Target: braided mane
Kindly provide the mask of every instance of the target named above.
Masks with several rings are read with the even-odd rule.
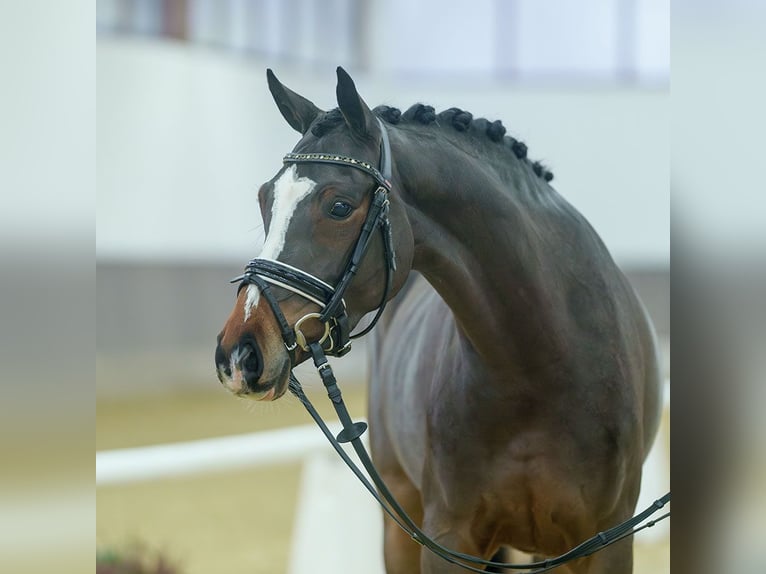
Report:
[[[527,156],[528,149],[526,144],[506,134],[506,129],[500,120],[490,121],[484,118],[474,119],[470,112],[454,107],[443,111],[437,114],[432,106],[419,103],[412,106],[403,113],[398,108],[382,105],[374,108],[373,113],[389,124],[396,125],[403,121],[428,125],[438,121],[439,125],[450,126],[460,132],[483,133],[492,141],[506,147],[520,160],[528,162],[536,175],[548,182],[553,180],[553,173],[549,170],[539,161],[531,161]],[[311,128],[311,133],[317,137],[321,137],[345,122],[339,109],[335,108],[325,113],[315,121]]]

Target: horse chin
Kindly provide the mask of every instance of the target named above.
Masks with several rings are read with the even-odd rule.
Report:
[[[264,380],[258,385],[266,390],[249,391],[240,395],[243,398],[259,401],[273,401],[278,399],[284,395],[288,388],[290,367],[289,359],[276,376],[268,380]]]

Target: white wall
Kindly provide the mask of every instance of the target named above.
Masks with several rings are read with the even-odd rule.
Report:
[[[243,261],[255,255],[262,236],[256,196],[258,186],[279,170],[282,155],[298,140],[272,103],[265,81],[266,61],[175,44],[101,37],[97,43],[98,257],[103,260],[132,260]],[[543,160],[556,173],[555,187],[586,215],[622,264],[638,266],[667,266],[669,259],[669,92],[609,88],[565,89],[522,88],[488,82],[422,81],[412,78],[355,76],[357,87],[370,105],[385,103],[405,108],[419,100],[441,109],[455,105],[491,119],[502,119],[510,133],[529,144],[531,158]],[[324,108],[334,107],[335,74],[298,72],[286,64],[272,65],[283,82]]]

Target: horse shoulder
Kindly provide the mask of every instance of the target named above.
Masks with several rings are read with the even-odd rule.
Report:
[[[419,486],[426,452],[428,408],[433,385],[445,378],[440,374],[449,369],[454,356],[448,351],[455,332],[454,318],[451,311],[429,284],[417,274],[405,290],[389,306],[383,329],[379,329],[372,339],[369,413],[374,452],[377,463],[400,465],[414,485]]]

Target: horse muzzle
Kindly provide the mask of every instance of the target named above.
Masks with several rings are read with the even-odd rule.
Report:
[[[216,369],[219,380],[229,391],[238,396],[267,401],[277,399],[286,391],[290,366],[290,360],[286,353],[281,358],[277,357],[269,361],[270,368],[266,369],[264,355],[258,343],[252,335],[244,335],[228,352],[224,347],[219,339],[215,354]]]

